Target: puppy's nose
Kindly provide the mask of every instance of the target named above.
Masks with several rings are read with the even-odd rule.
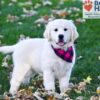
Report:
[[[62,39],[63,41],[64,35],[61,34],[58,36],[61,41]]]

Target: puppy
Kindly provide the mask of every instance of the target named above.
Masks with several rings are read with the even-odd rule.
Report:
[[[37,38],[24,40],[14,45],[10,46],[6,46],[0,47],[0,52],[7,53],[12,53],[13,61],[14,65],[12,77],[10,83],[11,84],[10,88],[10,92],[12,95],[16,94],[17,91],[22,82],[27,74],[28,73],[34,72],[39,73],[43,75],[43,80],[45,89],[49,91],[50,90],[55,91],[55,78],[59,80],[59,85],[61,92],[64,92],[68,87],[70,77],[72,69],[74,65],[75,61],[75,53],[74,42],[78,37],[79,36],[77,30],[75,26],[71,20],[60,19],[56,19],[56,20],[49,22],[46,27],[44,34],[44,38]]]

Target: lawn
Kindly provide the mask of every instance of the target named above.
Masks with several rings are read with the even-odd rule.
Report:
[[[44,6],[42,2],[42,0],[30,0],[27,2],[28,0],[0,0],[0,45],[10,45],[14,44],[18,42],[19,38],[29,37],[33,38],[38,37],[42,37],[44,29],[45,29],[45,23],[44,21],[36,22],[37,19],[41,18],[46,20],[47,19],[52,16],[56,18],[61,18],[70,19],[74,21],[77,27],[78,31],[80,35],[79,39],[77,41],[76,46],[77,58],[75,66],[73,70],[72,75],[70,80],[73,84],[77,84],[85,81],[82,79],[86,79],[86,81],[90,81],[90,83],[86,82],[86,89],[83,91],[78,90],[74,91],[74,90],[69,93],[70,98],[74,100],[79,96],[83,96],[83,100],[89,100],[91,96],[96,95],[98,96],[97,92],[96,94],[97,87],[100,87],[100,32],[100,19],[88,19],[86,20],[82,19],[82,2],[77,0],[51,0],[52,4],[53,5],[48,5]],[[12,60],[8,58],[7,62],[8,66],[4,65],[3,67],[1,62],[5,61],[4,58],[7,55],[0,54],[0,94],[2,95],[4,92],[9,90],[9,87],[10,73],[12,70]],[[33,80],[30,84],[31,87],[32,85]],[[87,79],[87,77],[90,77],[90,80]],[[36,12],[33,11],[34,8]],[[21,88],[27,88],[25,87],[21,86],[23,87]]]

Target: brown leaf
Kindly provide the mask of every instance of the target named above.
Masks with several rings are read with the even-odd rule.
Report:
[[[29,95],[33,95],[32,94],[33,87],[29,87],[27,91],[25,92]]]
[[[14,15],[8,14],[7,16],[7,20],[5,21],[10,22],[14,22],[19,20],[19,17]]]
[[[91,95],[90,100],[99,100],[99,97],[97,96],[92,96]]]
[[[54,95],[51,95],[47,97],[47,100],[55,100],[55,99]]]
[[[9,98],[6,94],[5,99],[6,100],[10,100],[10,96]]]
[[[86,83],[84,82],[80,82],[78,86],[78,90],[83,91],[86,89]]]

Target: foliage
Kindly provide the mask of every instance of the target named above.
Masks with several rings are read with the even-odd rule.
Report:
[[[77,42],[76,47],[77,55],[77,59],[76,64],[73,70],[70,82],[72,82],[74,86],[68,94],[68,98],[69,97],[74,100],[78,97],[81,97],[76,100],[89,100],[89,98],[92,98],[91,100],[95,100],[94,98],[98,98],[98,94],[100,94],[100,89],[99,91],[98,89],[96,94],[96,90],[100,85],[100,66],[99,68],[100,62],[100,42],[99,44],[100,38],[100,33],[99,35],[100,29],[100,21],[97,19],[92,19],[86,20],[82,18],[82,2],[77,0],[51,0],[51,3],[44,4],[45,0],[44,1],[40,0],[1,0],[0,3],[0,45],[10,45],[14,44],[18,41],[27,37],[35,38],[36,37],[42,37],[43,32],[45,28],[45,24],[50,20],[57,18],[63,18],[70,19],[74,21],[77,27],[80,36]],[[9,89],[9,82],[12,69],[12,62],[11,58],[8,57],[8,58],[4,55],[0,54],[0,94],[2,94]],[[34,82],[40,82],[41,78],[37,79],[37,77],[35,77],[28,86],[22,86],[21,89],[22,90],[24,89],[25,94],[27,94],[26,91],[28,91],[29,87],[34,87],[31,89],[32,95],[39,88],[34,88],[37,86],[34,86]],[[47,98],[47,100],[53,100],[55,96],[51,97],[53,96]],[[56,81],[57,92],[59,91],[58,87],[58,83]],[[83,90],[80,90],[81,86],[85,87],[84,88]],[[69,100],[71,99],[67,99],[65,100]],[[3,57],[5,56],[6,58]],[[10,99],[5,99],[8,100]]]

